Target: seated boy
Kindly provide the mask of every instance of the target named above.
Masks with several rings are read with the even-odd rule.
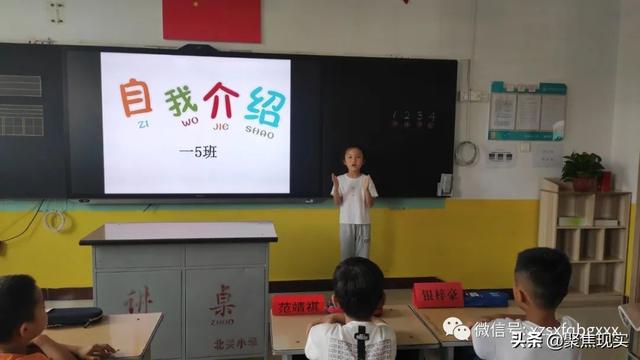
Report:
[[[350,257],[341,262],[334,271],[333,280],[334,293],[331,301],[345,312],[340,314],[332,314],[320,320],[309,325],[307,331],[308,335],[304,353],[308,359],[363,359],[388,360],[395,359],[396,353],[396,338],[393,329],[380,319],[373,318],[374,312],[384,304],[385,297],[383,290],[383,273],[376,264],[366,258],[356,257]]]
[[[515,270],[515,280],[513,290],[515,303],[524,311],[525,315],[499,315],[479,320],[471,329],[474,352],[482,359],[507,359],[511,360],[530,359],[552,360],[557,359],[580,359],[580,349],[553,345],[554,341],[547,341],[550,334],[557,332],[566,340],[569,332],[576,332],[578,323],[572,317],[566,316],[556,320],[556,309],[567,294],[571,275],[571,267],[568,257],[560,251],[549,248],[539,247],[525,250],[518,254]]]
[[[84,348],[68,345],[59,344],[46,336],[41,334],[47,325],[47,315],[45,311],[43,298],[41,290],[37,287],[34,279],[27,275],[0,276],[0,360],[46,360],[50,359],[57,360],[74,360],[78,358],[88,360],[98,360],[109,356],[116,351],[109,345],[96,345]]]

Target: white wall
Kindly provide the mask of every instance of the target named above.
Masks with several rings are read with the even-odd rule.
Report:
[[[368,55],[377,56],[469,58],[471,23],[471,0],[458,1],[440,0],[414,0],[407,6],[400,0],[262,0],[262,14],[263,44],[246,44],[216,43],[211,45],[222,50],[246,50],[260,52]],[[3,0],[0,15],[0,41],[21,42],[50,37],[58,43],[69,44],[82,44],[177,47],[187,42],[162,40],[162,17],[161,0],[62,0],[65,5],[64,14],[65,22],[59,25],[50,23],[47,0]]]
[[[544,0],[530,1],[480,0],[478,4],[475,54],[473,58],[471,83],[473,88],[488,89],[492,80],[501,80],[525,83],[550,82],[562,82],[568,84],[568,99],[566,136],[564,152],[583,151],[595,152],[603,156],[605,163],[610,160],[610,140],[614,98],[618,12],[617,1]],[[518,165],[512,169],[488,169],[483,157],[477,166],[459,170],[461,193],[464,197],[483,198],[536,198],[539,178],[545,176],[559,176],[560,169],[548,169],[532,168],[532,153],[518,153]],[[472,140],[486,144],[489,108],[487,103],[471,104],[470,111]]]
[[[274,52],[436,58],[472,59],[471,87],[488,92],[491,80],[518,82],[565,82],[569,89],[568,118],[565,151],[587,151],[600,153],[608,163],[612,155],[611,134],[614,108],[619,22],[619,0],[477,0],[411,0],[407,6],[400,0],[263,0],[263,44],[213,44],[217,49]],[[26,0],[4,0],[0,14],[0,42],[22,42],[52,38],[56,43],[141,46],[180,46],[182,42],[162,40],[161,1],[99,0],[65,0],[64,24],[51,24],[46,1]],[[538,180],[544,176],[559,176],[559,169],[535,169],[531,167],[531,153],[519,153],[517,167],[510,169],[488,169],[482,157],[476,166],[456,169],[457,195],[466,198],[537,198]],[[460,104],[456,135],[459,140],[469,138],[484,148],[487,143],[489,103]],[[471,132],[467,134],[464,120],[468,109]],[[625,0],[626,6],[634,0]]]
[[[613,132],[612,154],[614,159],[614,169],[616,176],[616,185],[624,189],[636,190],[638,179],[638,165],[640,150],[640,3],[636,0],[623,0],[621,5],[620,36],[618,47],[618,56],[616,84],[615,114]],[[637,195],[634,193],[634,202]]]

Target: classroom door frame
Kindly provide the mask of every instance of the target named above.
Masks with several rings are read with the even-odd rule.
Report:
[[[636,190],[636,208],[634,220],[634,236],[632,258],[627,260],[632,260],[631,287],[629,297],[629,303],[640,303],[640,262],[639,264],[640,256],[640,213],[637,206],[638,200],[637,200],[640,193],[640,158],[639,156],[638,175]]]

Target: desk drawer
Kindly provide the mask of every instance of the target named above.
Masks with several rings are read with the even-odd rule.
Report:
[[[95,256],[95,269],[101,269],[143,268],[166,267],[180,267],[184,266],[184,244],[153,244],[151,245],[116,245],[94,246]]]
[[[208,243],[204,244],[186,244],[186,266],[237,265],[262,265],[266,264],[268,243]]]

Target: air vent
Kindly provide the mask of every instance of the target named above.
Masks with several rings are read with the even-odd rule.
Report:
[[[24,105],[0,104],[0,136],[44,136],[43,115],[43,105]]]
[[[41,76],[12,75],[0,75],[0,96],[23,97],[42,97],[42,91]]]

